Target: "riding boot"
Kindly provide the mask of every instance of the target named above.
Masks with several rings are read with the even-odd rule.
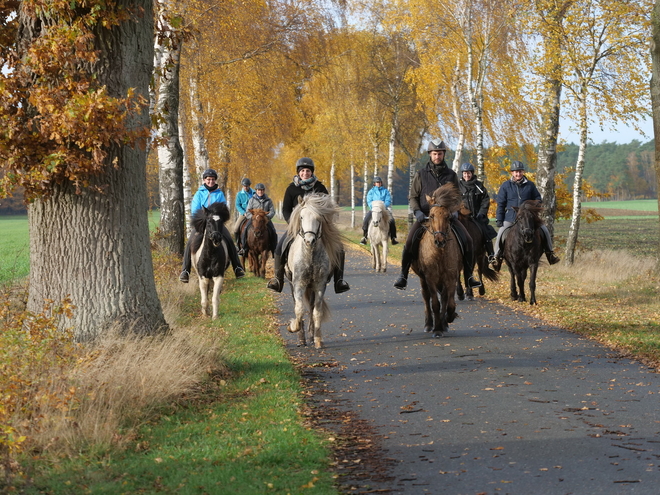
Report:
[[[367,236],[368,234],[366,229],[363,229],[363,237],[360,241],[360,244],[365,245],[367,244]]]
[[[493,256],[494,258],[494,249],[492,240],[488,240],[484,243],[485,247],[485,250],[488,256],[489,261]]]
[[[472,248],[472,243],[467,232],[464,227],[460,222],[456,221],[452,223],[452,229],[457,238],[458,238],[462,253],[464,273],[465,273],[467,280],[467,285],[472,288],[480,287],[483,284],[478,280],[473,277],[474,259]]]
[[[235,276],[238,279],[244,277],[245,273],[242,266],[237,253],[236,247],[233,241],[229,232],[225,226],[222,231],[222,234],[227,246],[228,256],[229,254],[230,261],[234,270]]]
[[[543,235],[541,236],[543,241],[543,247],[547,260],[550,265],[554,265],[560,261],[560,259],[554,252],[552,246],[550,234],[546,226],[542,226],[541,231]]]
[[[270,280],[267,285],[269,289],[279,293],[283,291],[284,282],[286,259],[283,260],[283,255],[274,254],[274,261],[275,277]]]
[[[186,244],[183,257],[183,262],[182,271],[178,279],[183,283],[189,283],[189,278],[191,267],[191,251],[190,244],[192,239],[192,235]]]
[[[334,283],[335,293],[339,294],[350,290],[350,288],[347,282],[343,280],[344,267],[345,257],[345,252],[342,250],[339,254],[339,264],[334,270]]]
[[[397,235],[396,230],[396,224],[394,219],[393,218],[390,220],[389,227],[389,232],[392,246],[393,245],[397,245],[398,243],[397,238],[396,240]]]
[[[401,273],[398,279],[394,282],[394,287],[401,290],[405,290],[407,284],[407,280],[411,264],[412,264],[413,258],[411,250],[404,246],[402,253],[402,260]]]

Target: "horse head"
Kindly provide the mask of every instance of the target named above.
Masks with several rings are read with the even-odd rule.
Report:
[[[372,215],[371,222],[374,227],[379,227],[381,221],[383,221],[383,217],[384,203],[381,201],[374,201],[372,204]]]
[[[252,214],[252,228],[254,235],[258,238],[264,235],[266,231],[268,221],[265,210],[259,209],[251,209],[247,210]]]
[[[208,207],[203,207],[203,211],[205,216],[205,228],[204,230],[206,238],[212,243],[214,247],[218,247],[222,241],[224,235],[222,235],[224,224],[229,218],[229,211],[225,203],[215,203]]]
[[[306,246],[312,249],[321,236],[322,232],[322,221],[315,213],[312,209],[304,206],[301,207],[300,214],[300,227],[299,234],[303,239]]]
[[[541,221],[539,215],[542,207],[538,201],[529,200],[524,202],[518,207],[512,207],[516,213],[516,218],[514,222],[518,224],[524,242],[527,244],[533,243],[536,230],[540,227]]]
[[[451,213],[448,208],[443,206],[431,205],[428,222],[427,230],[433,237],[435,245],[440,249],[444,248],[447,243],[450,239],[449,235],[450,229],[450,219]]]

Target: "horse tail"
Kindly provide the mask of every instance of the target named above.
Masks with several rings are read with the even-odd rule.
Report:
[[[499,279],[499,273],[495,271],[487,264],[486,265],[480,274],[488,280],[493,282],[497,282]]]

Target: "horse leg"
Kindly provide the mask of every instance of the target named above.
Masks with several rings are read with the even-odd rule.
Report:
[[[310,332],[313,339],[315,348],[320,349],[324,347],[321,331],[321,327],[323,319],[323,297],[325,288],[314,291],[310,290],[310,306],[311,310],[310,325]]]
[[[442,306],[446,308],[446,318],[447,324],[452,323],[458,315],[457,316],[456,309],[456,302],[454,297],[455,289],[450,282],[449,284],[448,282],[446,290],[446,295],[443,295],[443,299],[447,306]],[[448,324],[447,329],[448,331]]]
[[[424,332],[431,332],[433,329],[433,315],[430,304],[431,294],[428,286],[426,280],[422,277],[420,277],[421,288],[422,290],[422,295],[425,307],[425,321]]]
[[[521,302],[526,302],[525,289],[525,282],[527,275],[527,269],[523,270],[521,272],[516,276],[518,284],[518,290],[519,294],[518,301]]]
[[[378,263],[378,250],[376,245],[372,242],[370,242],[370,245],[372,257],[372,269],[377,270],[377,272],[379,268]]]
[[[478,290],[479,295],[484,296],[485,294],[485,286],[483,282],[483,274],[485,271],[487,260],[484,255],[480,255],[477,264],[479,281],[482,283]]]
[[[224,276],[220,275],[222,276],[214,277],[213,282],[212,308],[212,314],[211,316],[214,321],[217,317],[219,309],[219,297],[222,291],[223,286]]]
[[[385,273],[387,270],[388,245],[389,246],[387,235],[386,235],[384,240],[382,244],[381,263],[382,272]]]
[[[200,292],[201,300],[202,316],[208,316],[208,289],[209,279],[201,277],[198,277],[199,283]]]
[[[439,298],[440,291],[436,288],[431,290],[431,303],[434,319],[434,323],[433,330],[435,338],[441,337],[447,326],[443,302],[443,300]]]
[[[265,278],[266,274],[266,268],[269,256],[269,252],[268,250],[264,250],[261,254],[261,271],[260,276],[261,278]]]
[[[306,345],[305,332],[300,330],[304,330],[303,324],[304,326],[303,317],[304,313],[303,290],[295,285],[293,285],[294,289],[293,291],[294,309],[295,317],[291,319],[288,330],[292,333],[299,332],[299,345]]]
[[[472,301],[474,298],[473,290],[470,286],[468,282],[469,280],[468,274],[464,272],[464,278],[466,295],[466,299],[470,301]]]
[[[510,276],[510,296],[513,301],[517,301],[519,296],[518,297],[518,292],[516,286],[516,276],[514,271],[509,262],[505,260],[506,263],[508,267],[508,269]]]
[[[529,282],[530,294],[530,305],[534,305],[537,304],[536,297],[535,298],[536,280],[537,272],[538,268],[538,264],[534,264],[530,266],[530,278]]]

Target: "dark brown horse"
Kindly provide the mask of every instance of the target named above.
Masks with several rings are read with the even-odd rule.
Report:
[[[513,225],[507,231],[503,251],[503,257],[509,269],[511,278],[510,285],[510,294],[512,299],[521,302],[526,302],[524,286],[528,270],[530,275],[529,284],[531,305],[536,304],[535,292],[537,271],[540,257],[543,253],[541,228],[543,221],[540,215],[543,209],[539,201],[533,200],[526,200],[518,207],[513,207],[516,211],[516,218]]]
[[[254,275],[265,279],[266,271],[266,266],[271,248],[270,233],[268,227],[269,220],[267,216],[267,212],[261,209],[250,209],[249,211],[252,215],[251,222],[246,222],[247,234],[246,244],[243,248],[247,256],[250,263],[250,268]]]
[[[479,295],[485,295],[485,286],[483,282],[484,278],[494,282],[498,280],[499,276],[488,264],[485,245],[486,241],[485,236],[481,228],[474,219],[470,210],[462,203],[461,207],[458,211],[458,219],[465,227],[473,242],[473,252],[479,280],[482,284],[479,288]],[[465,293],[459,277],[457,288],[458,299],[462,300],[467,296],[468,301],[473,299],[473,289],[468,285],[467,274],[464,273],[465,289]]]
[[[412,263],[412,268],[420,279],[422,294],[425,306],[425,332],[434,331],[434,337],[440,337],[449,330],[448,326],[457,316],[455,309],[456,305],[454,297],[459,276],[460,265],[462,264],[460,249],[458,242],[451,228],[450,219],[452,215],[460,206],[461,196],[459,190],[452,184],[446,184],[435,190],[432,196],[426,197],[430,207],[429,219],[424,225],[425,232],[420,241],[418,259]]]

